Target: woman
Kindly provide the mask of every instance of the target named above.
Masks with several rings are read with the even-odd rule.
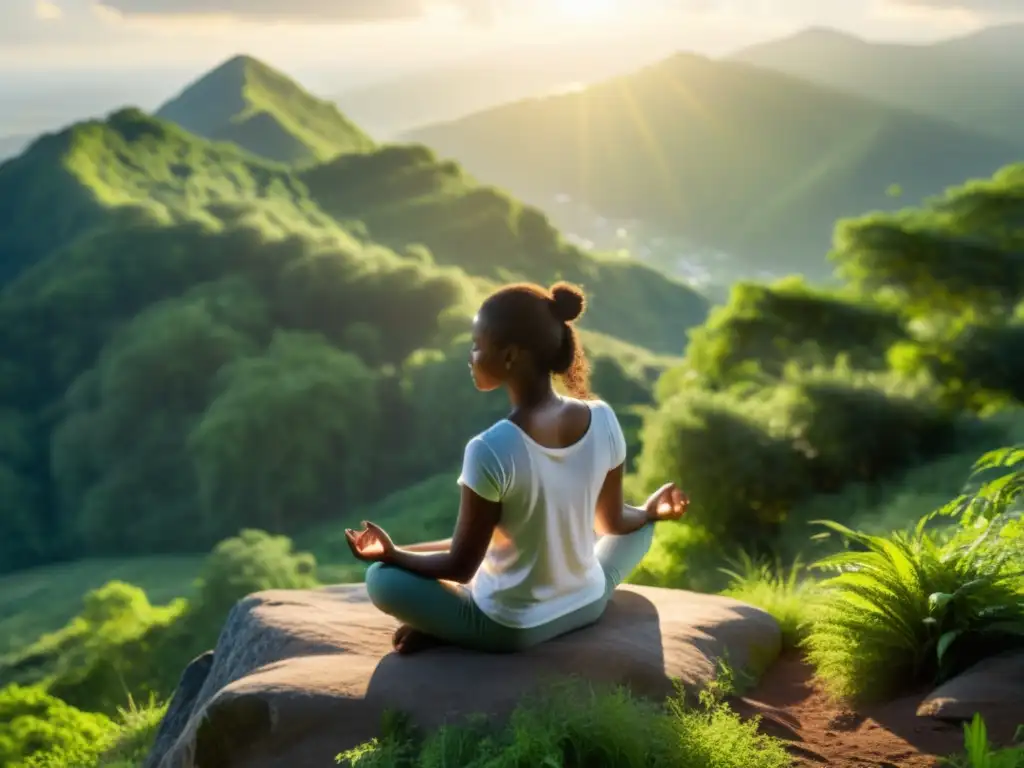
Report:
[[[505,386],[512,405],[511,414],[468,442],[460,475],[461,505],[453,538],[399,549],[379,526],[365,521],[363,531],[345,531],[354,556],[373,563],[366,573],[366,587],[373,605],[403,622],[394,638],[395,650],[407,654],[441,641],[484,651],[509,652],[526,648],[598,621],[616,586],[636,567],[650,546],[655,521],[680,519],[689,501],[672,483],[661,488],[640,508],[624,505],[622,483],[626,444],[613,409],[601,401],[587,398],[588,367],[573,323],[585,309],[585,297],[577,287],[561,282],[548,290],[529,284],[510,285],[489,296],[474,319],[470,369],[477,390],[488,392]],[[557,395],[551,379],[560,375],[571,397]]]

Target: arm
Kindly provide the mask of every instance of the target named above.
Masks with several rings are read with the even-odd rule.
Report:
[[[449,551],[428,552],[409,548],[397,548],[388,563],[428,578],[466,583],[472,579],[483,560],[495,529],[500,519],[501,503],[488,501],[466,486],[462,486],[460,508],[455,531]]]
[[[600,535],[626,535],[638,530],[651,521],[646,510],[624,504],[622,483],[623,475],[623,465],[621,464],[607,473],[597,501],[595,520],[595,531]]]
[[[413,544],[402,547],[405,552],[425,553],[446,552],[450,550],[452,545],[452,538],[447,539]]]

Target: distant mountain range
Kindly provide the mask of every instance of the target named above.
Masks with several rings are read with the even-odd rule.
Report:
[[[908,204],[973,176],[986,176],[1007,163],[1024,158],[1024,136],[1017,142],[748,64],[681,54],[634,73],[602,82],[579,92],[525,100],[405,134],[404,139],[424,143],[463,162],[469,171],[545,208],[558,196],[568,196],[607,216],[638,219],[704,246],[727,251],[753,265],[820,276],[830,271],[824,259],[836,219]],[[1008,76],[997,84],[1008,88]]]
[[[1024,142],[1024,23],[988,28],[966,36],[927,45],[914,45],[870,42],[842,32],[819,28],[809,29],[786,38],[749,47],[734,55],[734,59],[937,117],[1009,141]]]
[[[395,78],[338,94],[335,99],[343,111],[378,139],[389,140],[403,132],[435,122],[456,118],[512,101],[575,87],[630,71],[669,55],[676,49],[666,35],[652,41],[615,41],[604,38],[521,45]],[[613,45],[616,55],[608,55]]]
[[[340,112],[335,104],[315,97],[284,74],[249,56],[239,56],[231,59],[191,84],[179,95],[158,109],[156,115],[179,125],[194,134],[213,140],[228,141],[266,158],[289,163],[327,160],[340,154],[370,150],[375,144],[362,130]]]
[[[208,248],[218,249],[218,232],[258,225],[284,241],[280,248],[314,251],[325,242],[348,253],[383,253],[407,265],[408,279],[415,283],[425,264],[447,267],[479,291],[508,280],[572,280],[586,286],[592,301],[585,328],[658,353],[679,354],[685,343],[686,331],[703,320],[708,308],[706,299],[687,285],[635,260],[593,254],[567,243],[542,213],[468,177],[455,162],[439,160],[427,147],[390,146],[345,153],[326,162],[287,166],[227,141],[211,142],[137,109],[125,108],[103,119],[83,122],[37,139],[26,152],[0,165],[0,288],[31,285],[66,268],[85,269],[98,248],[96,238],[107,236],[115,242],[103,258],[119,258],[125,248],[134,268],[145,270],[160,262],[175,281],[176,259],[195,259]],[[303,105],[304,90],[281,83],[277,94]],[[236,259],[263,259],[241,241]],[[400,329],[406,321],[400,298],[396,298],[394,325]],[[219,89],[215,97],[230,107],[241,97]],[[204,100],[186,89],[181,102],[201,106]],[[312,259],[306,266],[331,271],[329,261]],[[296,118],[292,113],[281,112],[283,126]],[[145,299],[124,294],[119,300],[130,303]],[[229,255],[222,253],[208,267],[212,270]],[[131,239],[146,231],[147,243]],[[217,114],[212,104],[203,114]],[[254,61],[247,68],[267,67]]]
[[[804,273],[817,279],[831,272],[824,259],[836,219],[878,209],[894,209],[1024,157],[1022,90],[1018,74],[1024,66],[1024,25],[1010,25],[931,45],[874,44],[831,30],[812,29],[786,39],[749,48],[726,61],[681,53],[629,73],[581,86],[625,65],[598,45],[582,46],[575,61],[556,46],[541,46],[512,73],[507,53],[381,85],[345,96],[354,113],[374,114],[378,125],[449,115],[539,88],[556,93],[519,100],[401,134],[400,140],[425,144],[458,161],[484,185],[498,185],[551,213],[566,198],[601,217],[639,221],[654,238],[664,234],[688,247],[728,253],[756,271]],[[333,103],[314,96],[283,73],[249,56],[237,56],[197,79],[154,113],[199,137],[232,144],[256,158],[282,164],[278,183],[266,163],[228,197],[282,193],[324,213],[298,189],[306,179],[284,168],[318,167],[326,161],[381,152],[368,131]],[[121,181],[156,201],[183,191],[161,179],[187,171],[194,153],[202,154],[204,205],[218,199],[216,145],[187,145],[171,152],[160,121],[145,126],[152,173],[111,180],[125,169],[114,162],[110,174],[95,166],[85,192],[74,197],[87,210],[95,194],[124,197]],[[112,133],[100,138],[95,120],[76,133],[75,172],[105,157],[121,158]],[[0,138],[0,159],[25,149],[31,137]],[[349,195],[339,215],[374,218]],[[52,183],[71,166],[63,160],[39,177]],[[87,216],[30,237],[60,241],[62,226]],[[23,248],[16,238],[5,242],[11,259]],[[352,183],[356,162],[345,160],[347,183]],[[655,55],[629,48],[626,59]],[[8,174],[34,173],[22,162]],[[325,195],[335,191],[314,173]],[[424,173],[417,160],[410,179]],[[374,237],[389,241],[380,228]]]

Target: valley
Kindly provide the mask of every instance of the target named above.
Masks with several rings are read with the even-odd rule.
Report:
[[[169,90],[166,98],[87,115],[37,136],[0,139],[0,764],[10,768],[157,768],[157,730],[199,654],[226,645],[251,593],[362,583],[368,564],[355,558],[345,530],[374,520],[400,545],[450,537],[459,514],[459,471],[468,439],[510,414],[504,392],[477,392],[468,370],[473,319],[485,297],[507,282],[573,283],[587,294],[578,334],[589,361],[592,393],[613,407],[626,441],[622,494],[634,504],[665,483],[677,482],[691,500],[682,520],[657,524],[649,551],[625,584],[697,601],[735,600],[774,629],[778,644],[760,668],[719,669],[700,702],[651,703],[627,690],[522,706],[510,725],[483,722],[421,733],[397,720],[339,762],[361,768],[431,765],[779,768],[816,763],[853,768],[868,750],[879,765],[929,766],[967,743],[957,768],[985,768],[1021,755],[995,715],[1017,716],[1020,701],[981,702],[969,735],[908,710],[909,723],[941,734],[930,740],[889,731],[880,708],[901,706],[1024,644],[1024,526],[1024,141],[1017,134],[1019,26],[1009,25],[939,43],[903,47],[815,27],[720,58],[636,46],[618,62],[603,62],[600,45],[571,66],[556,45],[500,88],[465,67],[440,68],[328,100],[257,55],[237,54]],[[196,741],[239,755],[248,747],[222,721]],[[313,616],[295,637],[338,630],[334,617]],[[317,638],[375,654],[381,638]],[[752,708],[749,690],[773,693],[772,710]],[[962,76],[963,90],[942,87],[950,70]],[[624,646],[670,664],[639,641]]]

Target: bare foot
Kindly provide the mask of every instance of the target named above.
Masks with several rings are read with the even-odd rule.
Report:
[[[439,639],[403,624],[395,631],[392,641],[394,650],[401,655],[408,655],[446,644]]]

